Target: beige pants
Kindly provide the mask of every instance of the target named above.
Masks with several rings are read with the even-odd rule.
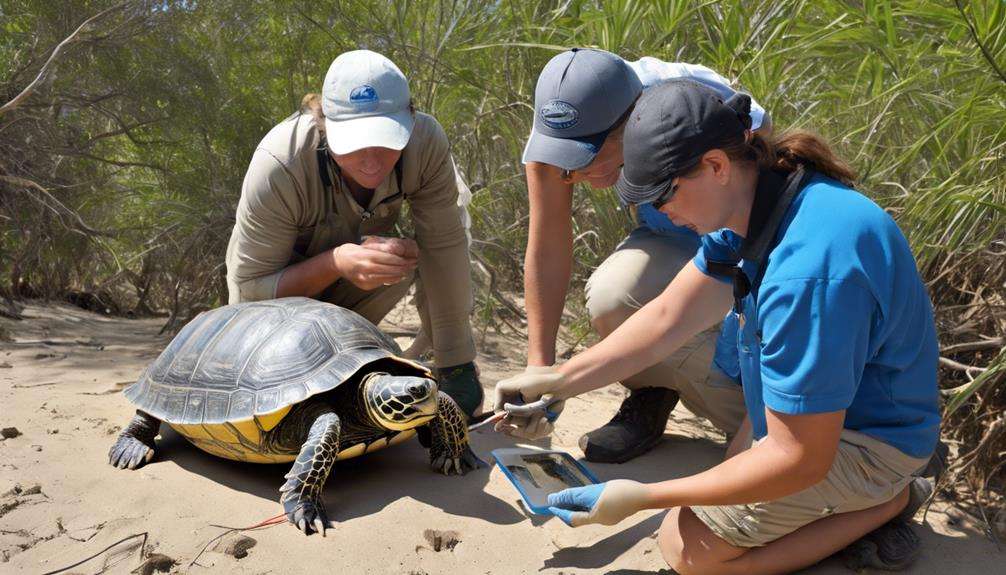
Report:
[[[732,545],[740,547],[756,547],[765,545],[812,522],[834,514],[863,510],[882,504],[896,497],[909,483],[914,475],[928,462],[928,458],[916,458],[907,455],[890,445],[868,436],[851,430],[843,430],[833,466],[824,480],[800,492],[774,501],[742,505],[716,506],[696,506],[691,508],[698,518],[720,537]]]
[[[609,334],[637,310],[661,293],[676,275],[695,255],[695,243],[675,237],[656,234],[643,226],[633,231],[595,271],[588,280],[586,288],[587,307],[594,329],[603,337]],[[692,413],[706,418],[718,428],[732,437],[746,414],[741,387],[717,369],[710,369],[719,331],[717,326],[700,334],[665,360],[626,379],[621,383],[631,389],[646,387],[666,387],[678,391],[682,402]]]

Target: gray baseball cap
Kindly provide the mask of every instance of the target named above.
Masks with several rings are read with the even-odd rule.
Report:
[[[409,141],[415,120],[410,109],[410,93],[407,80],[398,67],[383,55],[367,50],[356,50],[341,54],[332,63],[326,75],[322,92],[322,105],[329,148],[336,154],[347,154],[366,147],[380,147],[402,150]]]
[[[674,178],[694,167],[707,151],[734,142],[743,141],[752,124],[750,96],[739,92],[725,101],[716,91],[698,82],[687,79],[675,79],[648,90],[639,100],[626,124],[623,151],[624,164],[616,188],[619,198],[627,204],[653,203],[668,190]]]
[[[605,51],[593,49],[572,49],[553,57],[546,65],[539,76],[535,92],[535,113],[532,133],[524,155],[524,162],[540,162],[571,170],[583,168],[594,159],[612,127],[630,108],[642,91],[642,85],[637,75],[620,57]]]

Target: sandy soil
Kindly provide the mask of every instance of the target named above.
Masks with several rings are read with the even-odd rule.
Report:
[[[159,567],[177,572],[270,573],[304,572],[441,574],[582,573],[624,574],[658,572],[664,567],[652,537],[663,513],[641,513],[615,528],[594,526],[571,530],[555,519],[530,518],[521,510],[515,490],[495,467],[460,477],[440,477],[427,469],[425,452],[415,441],[337,466],[327,484],[324,497],[336,528],[326,537],[307,537],[285,524],[243,534],[252,541],[233,535],[188,567],[204,545],[224,530],[210,525],[248,526],[280,513],[278,490],[288,466],[238,464],[206,455],[169,430],[163,432],[155,461],[138,471],[121,471],[107,465],[107,448],[133,411],[121,393],[171,338],[157,335],[162,321],[107,318],[67,306],[29,306],[24,322],[0,321],[16,341],[0,344],[0,428],[16,427],[21,435],[0,441],[0,572],[44,573],[71,565],[130,535],[146,533],[144,553],[154,553],[143,572]],[[679,407],[660,446],[647,455],[624,465],[589,465],[601,479],[627,477],[647,481],[686,475],[715,464],[723,455],[722,437]],[[1005,558],[967,515],[939,504],[930,511],[927,524],[917,529],[925,541],[925,554],[912,573],[990,574],[1000,569]],[[576,438],[610,418],[623,394],[613,387],[569,401],[551,444],[580,456]],[[480,363],[486,388],[522,363],[521,342],[489,336],[482,346]],[[141,564],[138,536],[68,571],[75,573],[129,573]],[[387,326],[406,345],[417,324],[406,314],[393,312]],[[510,442],[490,432],[473,434],[473,448],[487,461],[491,450]],[[808,571],[821,574],[846,572],[834,558]]]

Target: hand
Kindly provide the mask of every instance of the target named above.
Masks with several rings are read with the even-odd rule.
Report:
[[[361,246],[396,255],[408,260],[418,260],[419,254],[418,244],[412,238],[406,238],[375,236],[363,236]]]
[[[630,480],[619,479],[603,483],[568,489],[548,495],[549,510],[569,526],[574,527],[590,524],[614,525],[646,507],[649,498],[647,488],[641,483]]]
[[[418,261],[417,257],[409,257],[410,253],[418,254],[418,249],[411,240],[385,241],[396,238],[379,238],[369,237],[360,245],[348,243],[338,246],[332,250],[335,266],[341,276],[362,290],[369,291],[384,285],[392,285],[410,277]]]
[[[555,366],[528,366],[522,374],[500,381],[496,385],[494,396],[494,412],[504,412],[506,404],[530,403],[542,399],[548,400],[555,396],[551,392],[559,387],[564,381],[564,377],[556,371]],[[496,424],[495,430],[513,436],[531,440],[544,438],[554,430],[554,422],[549,420],[543,412],[524,417],[508,416]],[[556,414],[561,413],[564,407],[564,401],[558,401],[549,405],[548,410]]]

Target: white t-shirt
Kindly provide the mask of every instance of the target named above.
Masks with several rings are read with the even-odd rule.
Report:
[[[726,100],[737,92],[732,88],[728,80],[707,67],[701,65],[673,62],[665,62],[653,57],[644,57],[634,62],[626,61],[627,65],[636,73],[644,89],[659,85],[672,79],[685,78],[697,81],[715,90]],[[765,109],[752,98],[751,109],[752,129],[758,129],[761,125],[765,115]],[[527,144],[522,155],[522,163],[526,164]]]

